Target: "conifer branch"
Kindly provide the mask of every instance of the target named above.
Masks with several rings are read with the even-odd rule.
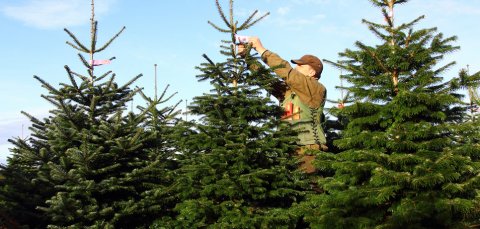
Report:
[[[59,106],[60,108],[60,104],[56,102],[51,98],[47,96],[43,95],[40,96],[58,108]]]
[[[238,21],[235,21],[234,26],[232,30],[232,33],[234,39],[234,34],[237,34],[238,28]]]
[[[104,46],[97,50],[93,50],[96,52],[94,53],[100,52],[107,48],[126,28],[125,25],[118,33],[107,42]]]
[[[132,100],[134,96],[143,90],[144,88],[137,87],[129,93],[125,98],[121,99],[119,103],[117,104],[123,104],[127,103],[127,102]]]
[[[99,81],[106,77],[113,72],[111,70],[107,72],[102,75],[95,80],[98,81]],[[115,75],[114,73],[113,76]]]
[[[263,19],[269,15],[271,14],[268,12],[262,16],[251,23],[243,27],[242,26],[242,30],[248,29],[249,28],[254,25],[258,22]]]
[[[80,59],[84,66],[90,70],[93,69],[93,65],[89,64],[87,60],[79,53],[78,55]]]
[[[42,87],[46,88],[48,90],[53,94],[57,95],[61,95],[61,94],[58,90],[53,87],[48,83],[39,77],[35,75],[34,74],[34,78],[39,81],[42,85]]]
[[[322,59],[323,62],[327,63],[332,65],[338,69],[345,69],[345,67],[341,64],[336,62],[332,62],[332,61],[326,59]]]
[[[168,84],[163,91],[158,100],[159,100],[159,103],[163,103],[170,100],[174,96],[177,94],[179,93],[177,92],[175,92],[171,95],[164,99],[164,95],[165,96],[168,89],[170,85]]]
[[[135,89],[131,91],[125,100],[126,101],[128,101],[132,99],[136,94],[144,89],[145,88],[136,87]]]
[[[377,29],[373,26],[368,26],[368,29],[374,33],[377,37],[384,41],[388,41],[388,40],[390,37],[383,34]]]
[[[216,104],[213,104],[213,106],[215,110],[220,117],[220,119],[224,121],[228,121],[228,120],[224,113],[223,114],[223,109],[221,109],[219,104],[218,103],[214,103]]]
[[[366,20],[367,19],[362,19],[361,22],[365,24],[370,28],[371,27],[379,28],[383,28],[385,29],[389,27],[382,24],[380,24]]]
[[[412,21],[408,23],[404,23],[400,25],[397,29],[398,30],[402,30],[408,28],[410,28],[416,24],[421,20],[425,18],[425,17],[426,16],[422,15],[418,17]]]
[[[167,84],[165,88],[158,99],[160,100],[165,96],[166,92],[170,86],[170,84]]]
[[[91,101],[89,108],[89,116],[90,120],[93,120],[95,116],[96,110],[97,109],[95,109],[99,99],[100,99],[100,97],[96,95],[93,95]]]
[[[392,73],[392,80],[394,89],[394,93],[397,94],[398,94],[399,88],[398,90],[399,76],[399,71],[398,69],[394,69]]]
[[[231,51],[229,53],[231,54],[234,47],[233,45],[227,46],[221,45],[220,48],[224,49],[222,51],[226,52],[224,51],[226,50]]]
[[[140,74],[134,77],[134,78],[129,81],[124,85],[121,87],[120,86],[120,90],[123,90],[127,88],[137,80],[144,75],[142,74]]]
[[[224,50],[220,51],[221,54],[226,55],[231,55],[234,53],[231,51],[222,51]]]
[[[66,70],[73,87],[74,87],[79,94],[83,97],[83,95],[76,82],[73,75],[70,70],[70,69],[66,64],[64,67]]]
[[[392,73],[392,71],[386,67],[382,61],[382,60],[379,59],[375,52],[374,52],[368,47],[362,43],[360,42],[356,42],[356,44],[357,46],[365,51],[370,54],[371,57],[374,58],[374,59],[381,68],[386,72]]]
[[[146,108],[139,106],[135,107],[140,110],[140,113],[135,116],[130,118],[136,121],[134,122],[140,123],[146,117],[148,112],[154,105],[153,103],[148,103],[148,107]],[[134,116],[131,112],[130,115]],[[148,126],[148,124],[144,125],[147,126]]]
[[[405,40],[405,47],[406,49],[409,45],[412,38],[413,29],[409,29],[409,31]]]
[[[167,115],[167,116],[171,116],[174,115],[174,116],[180,112],[178,111],[177,110],[178,106],[183,102],[183,100],[179,100],[181,101],[178,101],[175,105],[171,106]]]
[[[226,30],[221,28],[210,21],[208,21],[208,25],[209,24],[216,29],[221,32],[225,33],[229,33],[231,32],[230,30]]]
[[[434,72],[435,75],[439,75],[443,72],[447,70],[451,67],[457,64],[455,63],[457,62],[453,61],[436,70]]]
[[[96,21],[95,20],[92,24],[91,41],[91,46],[90,50],[94,53],[98,52],[96,51],[97,35],[97,28],[98,22]]]
[[[150,97],[146,96],[142,90],[140,90],[139,93],[143,99],[150,103],[153,103],[153,101]],[[139,89],[138,85],[136,88]]]
[[[75,49],[76,49],[82,52],[87,52],[88,54],[88,50],[84,50],[77,46],[76,46],[68,41],[66,41],[66,45],[67,44]]]
[[[387,23],[390,27],[393,27],[394,25],[392,19],[388,14],[388,13],[384,7],[382,10],[382,13]]]
[[[25,140],[18,138],[10,139],[6,140],[18,148],[14,150],[22,149],[25,149],[29,151],[33,151],[32,145],[31,147]],[[26,177],[22,176],[18,176],[19,179],[22,179],[26,181],[31,182],[31,180],[27,180]],[[0,165],[2,168],[3,170],[4,168],[4,166],[2,165]]]
[[[107,90],[111,89],[113,84],[114,84],[115,74],[113,74],[106,84],[106,85],[105,89]]]
[[[206,54],[201,55],[208,61],[210,65],[219,77],[219,79],[212,79],[216,82],[220,84],[219,85],[222,87],[225,87],[225,85],[221,80],[221,79],[225,79],[229,78],[224,75],[224,74]],[[231,95],[230,91],[229,93],[228,91],[227,93]]]
[[[36,118],[30,114],[24,111],[21,111],[21,114],[25,115],[32,123],[41,124],[39,125],[44,125],[45,123]]]
[[[73,123],[74,125],[73,121],[74,119],[72,115],[73,112],[72,111],[70,108],[71,107],[66,106],[66,104],[61,100],[59,100],[59,102],[60,106],[67,116],[69,121]],[[76,126],[75,124],[74,126]]]
[[[90,80],[86,77],[73,71],[70,71],[72,75],[73,75],[80,78],[83,82],[86,82]]]
[[[440,33],[438,35],[434,37],[430,46],[436,53],[440,53],[445,54],[450,53],[452,52],[460,49],[460,46],[452,46],[447,44],[448,43],[457,41],[457,36],[454,36],[443,39],[443,35],[444,34]]]
[[[76,44],[76,45],[73,44],[67,41],[66,43],[73,47],[74,48],[78,50],[83,52],[88,53],[91,51],[89,50],[82,44],[81,43],[76,37],[73,33],[71,33],[68,29],[64,28],[64,30],[73,40]]]
[[[216,0],[216,3],[217,9],[222,19],[229,29],[230,28],[232,27],[228,20],[227,19],[220,4],[218,0]],[[230,0],[230,3],[232,3],[232,0]]]
[[[356,44],[357,46],[365,51],[370,54],[370,55],[385,72],[388,73],[392,74],[392,80],[394,88],[395,94],[399,93],[398,92],[398,86],[399,70],[395,68],[396,69],[391,70],[386,67],[382,61],[382,60],[379,59],[377,54],[374,52],[368,47],[362,43],[360,42],[356,42]]]
[[[236,33],[236,27],[237,23],[235,22],[234,24],[233,9],[233,0],[230,0],[229,8],[230,16],[230,26],[227,26],[231,28],[233,33]]]
[[[244,30],[246,26],[250,23],[251,20],[253,20],[253,18],[258,12],[258,10],[255,10],[238,28],[239,31]]]
[[[423,46],[427,45],[427,44],[432,38],[432,36],[430,35],[424,35],[427,33],[424,29],[424,31],[422,31],[417,35],[423,36],[423,38],[418,41],[418,45]]]

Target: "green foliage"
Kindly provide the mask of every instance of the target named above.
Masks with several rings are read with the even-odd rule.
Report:
[[[339,54],[343,59],[336,63],[328,62],[348,72],[341,77],[351,85],[347,88],[354,102],[337,111],[341,118],[348,121],[341,133],[342,137],[334,142],[341,152],[334,155],[322,154],[317,157],[318,169],[334,175],[318,179],[319,185],[326,192],[320,195],[310,195],[307,201],[295,206],[298,212],[305,214],[304,220],[313,228],[399,228],[408,225],[412,228],[443,228],[466,227],[478,218],[480,203],[478,198],[480,149],[477,143],[479,134],[469,137],[463,136],[466,131],[473,132],[475,128],[463,124],[466,112],[462,99],[463,95],[456,91],[479,81],[475,77],[463,76],[446,81],[441,76],[454,62],[441,66],[440,62],[445,55],[459,49],[451,44],[457,37],[445,37],[434,28],[416,30],[412,28],[423,16],[408,23],[396,26],[384,7],[392,11],[394,6],[408,1],[371,0],[373,4],[381,8],[386,20],[386,25],[363,21],[380,40],[382,44],[372,46],[356,41],[356,50],[348,49]]]
[[[163,106],[171,97],[165,96],[166,89],[160,98],[151,99],[141,92],[141,88],[130,89],[131,85],[142,75],[136,76],[122,86],[117,85],[114,74],[110,71],[100,76],[94,74],[94,66],[88,63],[80,53],[80,59],[87,69],[88,76],[78,74],[65,65],[70,84],[61,83],[59,88],[55,88],[39,77],[34,76],[48,91],[48,95],[41,95],[54,106],[49,117],[41,121],[26,113],[33,123],[31,128],[32,136],[28,139],[18,139],[10,140],[15,146],[6,166],[2,168],[0,172],[7,179],[1,180],[2,209],[8,209],[8,214],[21,224],[36,228],[62,228],[66,227],[85,228],[128,228],[143,227],[150,224],[155,218],[168,210],[168,204],[171,200],[167,198],[159,198],[154,194],[173,181],[168,174],[178,166],[173,157],[175,152],[170,135],[176,122],[176,106]],[[121,33],[123,29],[101,48],[96,48],[96,23],[95,21],[89,48],[81,43],[70,31],[65,30],[74,41],[68,44],[92,56],[103,50]],[[139,113],[127,112],[127,104],[138,92],[146,101],[146,107],[139,107]]]
[[[234,45],[234,34],[249,27],[258,20],[250,23],[256,13],[253,13],[242,26],[236,27],[237,23],[233,21],[233,1],[230,1],[230,22],[226,19],[217,0],[217,6],[227,28],[219,31],[231,33],[232,41],[224,41],[222,53],[228,58],[223,63],[215,63],[205,54],[206,63],[197,68],[203,73],[198,76],[199,80],[209,80],[214,88],[211,93],[195,97],[193,102],[189,107],[189,112],[201,119],[197,121],[185,122],[177,126],[179,148],[181,152],[179,159],[181,166],[177,171],[178,175],[172,188],[176,191],[179,202],[174,209],[176,216],[159,218],[152,228],[196,228],[200,227],[219,228],[294,228],[299,217],[289,212],[289,207],[302,198],[306,185],[305,178],[297,169],[297,161],[294,155],[295,134],[280,120],[283,110],[263,94],[262,89],[253,85],[266,84],[272,77],[264,68],[258,71],[248,72],[246,60],[236,55]],[[253,57],[246,57],[247,61],[254,61]]]

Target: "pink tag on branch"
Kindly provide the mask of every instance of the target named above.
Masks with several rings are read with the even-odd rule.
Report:
[[[243,44],[248,43],[249,39],[249,36],[235,35],[236,43],[238,43]]]
[[[112,62],[109,60],[90,60],[89,63],[90,65],[97,66],[106,64],[110,64]]]

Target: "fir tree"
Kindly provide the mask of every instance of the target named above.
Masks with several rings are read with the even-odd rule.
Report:
[[[159,109],[159,106],[171,100],[174,95],[166,96],[168,86],[159,97],[150,98],[140,91],[141,96],[147,101],[147,107],[138,107],[145,115],[144,120],[141,125],[147,131],[147,137],[143,143],[143,149],[147,154],[147,158],[142,165],[135,169],[127,176],[136,184],[140,184],[138,189],[139,198],[135,199],[130,199],[121,212],[124,216],[117,225],[121,225],[125,228],[136,226],[148,226],[161,215],[165,216],[171,214],[171,210],[177,202],[177,200],[171,191],[170,187],[175,180],[175,173],[179,165],[176,156],[177,150],[174,132],[177,125],[179,112],[177,108],[181,101],[172,106],[165,106]]]
[[[298,206],[305,214],[304,220],[313,228],[441,228],[466,227],[479,216],[480,202],[478,191],[480,182],[479,169],[480,147],[460,140],[459,124],[465,116],[465,107],[461,100],[463,95],[457,91],[468,86],[467,82],[479,81],[469,77],[444,80],[442,74],[455,63],[439,64],[445,55],[460,48],[452,45],[457,37],[446,37],[435,28],[417,30],[413,28],[424,16],[397,26],[394,22],[393,9],[407,0],[371,0],[372,4],[381,8],[386,24],[380,24],[362,20],[381,41],[380,45],[370,45],[360,42],[355,42],[356,50],[347,49],[339,55],[344,59],[332,64],[348,72],[341,77],[351,85],[347,88],[355,101],[340,111],[349,120],[341,138],[334,143],[342,150],[336,155],[322,154],[316,159],[320,170],[334,174],[330,177],[320,178],[319,183],[324,190],[323,194],[310,196],[307,201]]]
[[[295,134],[280,120],[283,110],[264,95],[259,87],[252,85],[267,84],[271,73],[264,69],[249,73],[245,60],[236,54],[235,43],[235,34],[247,29],[267,15],[255,19],[256,11],[241,25],[233,17],[233,1],[230,0],[230,16],[228,20],[217,0],[216,5],[225,25],[226,29],[209,22],[216,29],[229,35],[230,40],[223,42],[221,53],[226,56],[226,62],[216,63],[204,54],[206,61],[198,69],[203,73],[197,77],[202,81],[209,80],[213,87],[212,92],[197,96],[189,107],[190,113],[199,117],[199,121],[184,122],[184,128],[178,128],[179,147],[181,154],[179,158],[181,165],[173,188],[178,194],[179,202],[174,209],[176,214],[172,217],[164,217],[158,220],[153,227],[197,228],[201,227],[224,228],[254,228],[267,227],[271,228],[294,227],[298,218],[288,212],[290,205],[302,197],[301,180],[301,173],[297,171],[297,161],[293,155],[294,149]],[[247,57],[247,61],[253,61],[253,57]]]
[[[147,101],[147,107],[141,107],[139,113],[127,112],[127,104],[142,88],[130,89],[131,85],[142,75],[136,76],[121,87],[115,81],[115,75],[110,71],[98,76],[94,72],[95,65],[94,55],[106,49],[120,34],[124,28],[101,47],[97,47],[97,22],[94,21],[92,0],[92,25],[90,46],[83,45],[70,30],[64,29],[74,41],[66,43],[79,51],[90,55],[90,62],[80,53],[79,58],[87,70],[87,76],[75,72],[65,65],[70,84],[61,83],[58,90],[39,77],[35,77],[47,89],[49,94],[43,97],[55,107],[50,112],[50,116],[41,121],[29,115],[33,123],[31,128],[33,135],[28,139],[16,139],[11,141],[15,147],[6,167],[0,171],[7,177],[2,183],[2,196],[6,196],[8,201],[2,202],[14,219],[31,227],[45,228],[47,226],[54,228],[58,227],[133,228],[148,225],[162,210],[152,208],[160,203],[152,203],[146,208],[144,201],[148,192],[158,186],[166,185],[167,179],[161,177],[161,172],[175,167],[172,159],[173,150],[167,137],[175,123],[175,106],[157,107],[169,99],[163,95],[159,98],[151,99],[141,93]]]
[[[341,91],[341,97],[336,101],[327,99],[327,101],[333,104],[338,104],[330,108],[326,109],[327,113],[326,114],[326,120],[323,126],[327,140],[328,152],[334,154],[339,152],[339,148],[334,144],[335,141],[342,138],[342,133],[348,123],[348,118],[342,113],[342,109],[347,105],[353,102],[349,92],[344,93],[345,90],[343,84],[338,87]],[[326,175],[325,173],[321,175]]]
[[[472,80],[468,82],[464,82],[467,84],[469,100],[469,105],[468,110],[469,114],[468,121],[477,122],[480,117],[480,102],[479,85],[475,83],[477,82],[474,80]],[[472,75],[469,75],[469,69],[467,64],[467,69],[462,69],[459,74],[459,78],[464,81],[466,81],[466,79],[478,79],[480,76],[480,72],[478,72]]]
[[[26,225],[35,228],[45,228],[49,221],[44,213],[36,208],[39,206],[45,206],[46,199],[53,195],[54,191],[53,185],[49,180],[49,175],[48,162],[52,160],[58,160],[46,149],[48,145],[46,135],[45,127],[50,121],[47,117],[42,121],[32,116],[25,112],[21,112],[31,119],[32,125],[29,129],[32,133],[30,138],[26,139],[18,138],[8,140],[16,146],[11,150],[11,156],[7,160],[7,165],[0,165],[0,174],[5,178],[0,181],[0,208],[3,212],[5,218],[13,220],[22,225]]]

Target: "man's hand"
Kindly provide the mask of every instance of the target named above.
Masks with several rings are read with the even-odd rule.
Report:
[[[237,46],[236,44],[237,50],[237,55],[238,55],[243,58],[246,56],[247,50],[247,49],[244,44],[238,44]]]
[[[249,42],[252,46],[252,48],[254,48],[259,54],[263,54],[264,50],[265,52],[266,50],[263,46],[259,38],[257,37],[249,37]]]

